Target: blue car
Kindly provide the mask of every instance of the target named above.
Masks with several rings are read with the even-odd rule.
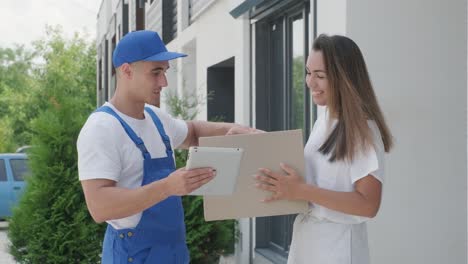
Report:
[[[12,209],[18,202],[23,192],[25,185],[24,178],[30,174],[27,162],[27,155],[23,153],[17,153],[13,154],[0,154],[0,219],[4,219],[12,216]]]

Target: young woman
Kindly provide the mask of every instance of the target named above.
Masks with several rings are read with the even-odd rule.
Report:
[[[380,206],[384,173],[384,152],[389,152],[392,146],[392,138],[376,99],[361,51],[355,43],[347,37],[320,35],[314,42],[312,52],[308,58],[306,66],[306,82],[317,105],[326,106],[324,113],[316,122],[304,150],[306,165],[306,174],[304,178],[286,164],[279,164],[285,173],[278,173],[262,168],[256,177],[258,181],[257,187],[274,193],[265,202],[281,199],[309,201],[310,207],[309,213],[297,215],[294,225],[293,237],[288,260],[288,264],[369,264],[369,255],[366,226],[365,222],[376,215]]]

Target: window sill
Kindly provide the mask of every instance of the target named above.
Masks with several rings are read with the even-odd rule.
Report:
[[[199,9],[196,13],[192,14],[190,22],[190,24],[194,23],[201,15],[203,13],[214,3],[217,1],[215,0],[209,0],[211,1],[207,1],[205,5]]]
[[[268,260],[275,264],[286,264],[287,262],[287,258],[267,248],[258,248],[256,249],[255,250],[256,254],[258,254],[262,256]]]

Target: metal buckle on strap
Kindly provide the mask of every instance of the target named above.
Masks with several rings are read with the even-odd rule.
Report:
[[[170,140],[168,136],[166,134],[165,136],[161,136],[163,141],[165,144],[169,144],[170,146]]]
[[[146,147],[143,142],[142,140],[141,142],[139,142],[136,144],[139,149],[144,153],[148,153],[148,151]]]
[[[169,140],[167,139],[165,138],[167,137],[163,137],[162,139],[164,144],[165,144],[166,150],[172,151],[172,148]]]

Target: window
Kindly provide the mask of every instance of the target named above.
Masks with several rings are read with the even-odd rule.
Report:
[[[98,90],[101,91],[102,89],[102,74],[103,76],[102,67],[102,59],[100,58],[98,62]]]
[[[287,26],[290,31],[289,45],[290,47],[288,56],[290,66],[289,70],[291,78],[290,83],[291,91],[290,95],[291,97],[290,104],[288,109],[289,113],[289,128],[305,128],[305,120],[306,116],[304,112],[305,106],[307,99],[306,94],[308,90],[305,81],[305,67],[306,57],[304,33],[304,18],[302,12],[296,15],[288,18]]]
[[[5,160],[1,159],[0,160],[0,182],[4,182],[7,181],[7,177],[5,165]]]
[[[145,28],[145,1],[141,0],[137,0],[136,3],[135,7],[136,21],[136,30],[144,30]]]
[[[162,38],[163,42],[167,44],[171,41],[176,38],[177,34],[177,1],[169,0],[163,0],[162,5]]]
[[[17,181],[24,181],[25,177],[29,175],[30,173],[29,167],[28,167],[26,159],[11,159],[10,162],[13,174],[14,180]]]
[[[308,54],[309,40],[309,8],[307,2],[301,1],[289,1],[298,4],[286,10],[279,10],[275,13],[264,18],[255,24],[256,29],[255,44],[255,57],[256,64],[255,68],[256,80],[256,99],[257,127],[273,131],[277,130],[294,129],[300,128],[304,129],[305,138],[309,134],[311,122],[311,111],[304,111],[310,108],[310,94],[305,82],[305,65]]]
[[[129,10],[128,3],[124,3],[126,2],[124,0],[122,11],[122,35],[119,37],[121,38],[129,32]]]
[[[111,72],[109,89],[109,93],[108,95],[110,99],[113,95],[114,95],[116,87],[116,69],[111,62]],[[110,51],[112,55],[116,47],[116,35],[114,34],[111,41],[111,49]]]
[[[207,117],[208,121],[235,122],[235,97],[234,93],[235,89],[235,61],[234,56],[215,65],[208,67],[207,72],[207,92],[208,96],[207,105]]]
[[[111,53],[112,55],[116,47],[116,36],[115,34],[112,38],[111,43]],[[111,75],[113,78],[116,73],[116,71],[115,67],[110,67],[112,68],[111,71]]]

